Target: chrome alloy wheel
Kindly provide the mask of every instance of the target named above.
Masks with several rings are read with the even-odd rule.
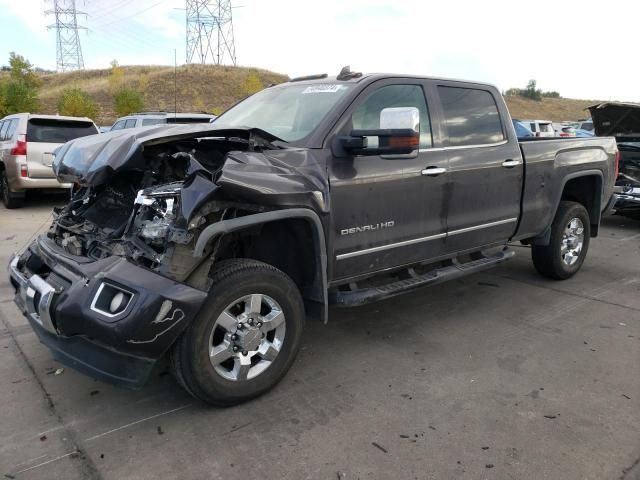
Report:
[[[566,265],[571,266],[577,262],[584,245],[584,226],[582,221],[578,218],[572,218],[568,223],[563,233],[561,248],[561,256],[562,260]]]
[[[274,299],[266,295],[256,293],[242,297],[228,305],[218,317],[210,333],[209,346],[209,352],[210,360],[217,374],[228,380],[235,381],[242,381],[254,378],[266,370],[273,362],[281,351],[285,335],[285,317],[281,307]]]

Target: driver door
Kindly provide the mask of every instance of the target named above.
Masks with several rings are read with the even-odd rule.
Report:
[[[413,155],[355,155],[331,158],[330,185],[332,212],[332,242],[335,255],[332,261],[332,280],[351,278],[439,256],[445,251],[446,224],[445,193],[447,182],[447,154],[441,149],[435,149],[440,136],[434,136],[422,82],[417,79],[391,79],[376,82],[365,89],[347,111],[336,128],[336,136],[349,135],[352,130],[380,129],[380,112],[385,108],[404,107],[416,107],[420,114],[420,150]]]

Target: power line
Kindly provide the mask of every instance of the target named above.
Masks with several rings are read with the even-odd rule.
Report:
[[[233,29],[231,0],[186,0],[186,64],[212,62],[217,65],[222,65],[228,62],[236,66],[236,56]]]
[[[73,70],[84,69],[84,63],[78,30],[87,28],[78,25],[77,16],[87,14],[76,10],[75,0],[53,0],[54,7],[53,10],[46,11],[45,14],[53,14],[55,19],[55,24],[47,26],[47,29],[56,29],[56,69],[61,72]]]

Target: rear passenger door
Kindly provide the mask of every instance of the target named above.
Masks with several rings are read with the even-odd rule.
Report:
[[[496,102],[497,90],[473,84],[438,82],[435,88],[442,113],[443,141],[444,148],[448,155],[449,169],[449,184],[447,214],[447,252],[461,252],[504,242],[513,235],[519,217],[523,177],[523,163],[519,146],[512,129],[506,128],[510,118],[503,102]]]

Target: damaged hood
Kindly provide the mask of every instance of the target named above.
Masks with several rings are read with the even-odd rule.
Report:
[[[640,139],[640,104],[634,103],[612,102],[605,102],[589,107],[593,122],[596,136],[613,136],[617,137],[619,141],[623,139],[632,138]]]
[[[256,146],[267,146],[273,142],[282,140],[260,129],[245,127],[226,128],[216,127],[212,124],[194,125],[163,125],[116,131],[84,137],[66,143],[56,151],[53,169],[60,182],[67,183],[76,183],[86,186],[95,186],[106,183],[114,173],[129,170],[144,170],[146,166],[142,153],[146,145],[155,145],[173,141],[200,138],[231,138],[247,142],[250,150]]]

